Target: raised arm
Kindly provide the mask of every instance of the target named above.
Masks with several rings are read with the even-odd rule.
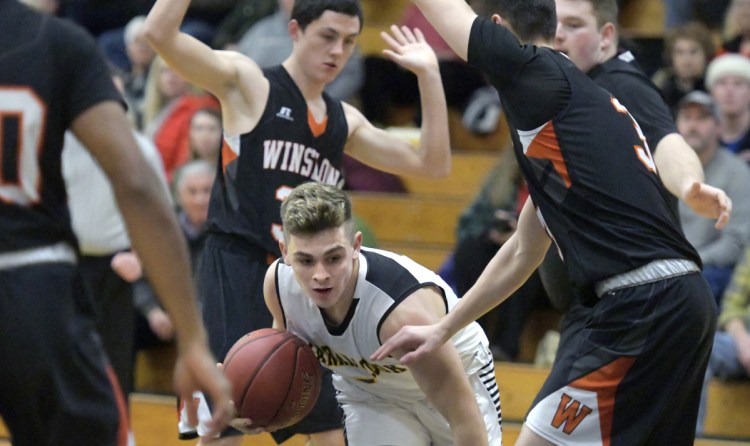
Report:
[[[252,129],[262,113],[268,95],[269,85],[260,68],[250,59],[236,52],[214,50],[194,37],[179,30],[191,0],[157,0],[147,17],[145,25],[145,36],[148,42],[173,70],[190,83],[206,90],[218,98],[222,104],[223,124],[228,133],[238,134]],[[247,117],[255,118],[248,127]]]
[[[417,76],[421,101],[422,123],[418,147],[384,130],[376,128],[356,109],[348,104],[343,104],[349,127],[349,137],[345,151],[349,154],[364,163],[391,173],[405,175],[414,175],[439,178],[449,174],[451,167],[451,152],[448,127],[447,107],[436,55],[427,43],[419,30],[412,31],[405,27],[391,26],[391,34],[380,33],[390,47],[383,53],[388,57]]]
[[[178,360],[175,371],[175,386],[182,397],[188,397],[196,390],[203,390],[216,404],[211,427],[217,431],[223,428],[232,412],[229,396],[229,384],[215,366],[215,361],[208,350],[204,328],[198,313],[191,277],[186,244],[163,187],[138,148],[122,107],[114,101],[106,101],[91,107],[78,116],[71,125],[71,130],[96,159],[111,181],[114,194],[126,224],[134,248],[138,253],[153,286],[167,312],[173,320],[178,344]]]
[[[423,327],[405,327],[383,344],[372,356],[373,361],[381,359],[397,349],[402,349],[410,351],[400,358],[405,365],[419,360],[439,347],[464,327],[501,303],[523,284],[543,260],[551,242],[535,212],[532,201],[528,199],[520,215],[516,232],[500,249],[487,266],[474,285],[460,300],[458,304],[443,318],[436,324]]]
[[[723,228],[727,223],[731,215],[732,207],[731,201],[724,191],[704,183],[704,175],[701,163],[695,152],[679,133],[673,133],[664,137],[659,141],[654,154],[654,160],[663,183],[670,192],[681,199],[699,215],[717,220],[715,225],[717,229]]]
[[[487,445],[486,427],[458,353],[452,343],[446,343],[422,358],[409,364],[409,369],[420,387],[430,401],[449,422],[455,445],[478,446]],[[380,333],[381,341],[389,338],[405,325],[422,325],[436,323],[445,312],[445,305],[440,295],[433,288],[422,288],[405,299],[386,319],[381,327]],[[400,357],[397,351],[394,356]]]
[[[439,34],[446,41],[456,54],[464,60],[468,59],[468,45],[471,28],[476,16],[474,12],[466,2],[465,0],[412,0],[426,18]]]

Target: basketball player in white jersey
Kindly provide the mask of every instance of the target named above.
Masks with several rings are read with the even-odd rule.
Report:
[[[399,352],[378,362],[367,359],[386,340],[406,324],[428,324],[438,320],[457,302],[457,297],[439,276],[404,256],[390,252],[361,247],[361,233],[353,229],[350,199],[340,189],[311,181],[296,187],[282,204],[281,211],[284,233],[280,246],[283,256],[269,267],[264,286],[266,303],[274,318],[274,328],[288,330],[310,343],[323,366],[332,370],[338,400],[345,413],[344,430],[348,445],[434,446],[461,445],[501,445],[499,393],[494,375],[494,365],[485,334],[476,322],[469,325],[434,353],[406,367],[398,363]]]

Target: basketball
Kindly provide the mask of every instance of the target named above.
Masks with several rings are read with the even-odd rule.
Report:
[[[232,398],[240,418],[251,418],[254,427],[263,427],[270,431],[289,426],[298,422],[308,414],[317,401],[321,384],[321,373],[318,360],[310,346],[304,341],[290,332],[267,328],[251,332],[239,339],[228,352],[223,364],[224,373],[232,386]]]

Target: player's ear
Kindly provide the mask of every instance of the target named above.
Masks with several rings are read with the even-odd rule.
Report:
[[[608,22],[601,28],[600,32],[602,37],[601,42],[601,48],[604,52],[613,45],[616,44],[617,36],[617,30],[615,24]]]
[[[282,240],[279,240],[279,247],[282,255],[282,259],[283,261],[286,265],[290,265],[290,261],[288,260],[287,259],[287,247],[285,242],[282,238]]]
[[[295,19],[293,19],[289,21],[288,26],[288,33],[292,39],[293,41],[297,41],[299,36],[300,31],[301,33],[301,28],[299,25],[298,21]]]
[[[354,235],[353,246],[353,259],[356,259],[359,255],[360,249],[362,245],[362,235],[361,231],[357,231]]]
[[[505,24],[501,16],[498,15],[500,14],[493,14],[491,17],[491,19],[494,23],[499,25],[504,26]]]

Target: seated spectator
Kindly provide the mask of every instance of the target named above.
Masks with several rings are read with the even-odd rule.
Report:
[[[189,138],[190,151],[192,159],[199,159],[207,161],[214,165],[218,162],[219,154],[223,142],[222,125],[222,119],[220,111],[214,108],[203,108],[196,111],[190,121]]]
[[[653,81],[660,89],[667,105],[674,111],[677,104],[681,98],[692,91],[698,90],[705,91],[704,79],[706,68],[715,50],[712,36],[709,30],[699,23],[693,22],[670,30],[665,39],[664,59],[665,67],[656,72],[653,77]]]
[[[502,245],[515,231],[518,215],[528,194],[511,150],[505,149],[496,167],[488,173],[481,189],[472,202],[461,214],[457,228],[457,242],[452,256],[440,271],[440,275],[455,288],[458,295],[462,295],[472,287],[483,270]],[[490,341],[490,347],[496,360],[511,361],[516,360],[520,352],[520,337],[527,317],[533,306],[546,301],[546,296],[538,275],[534,273],[527,282],[504,303],[502,310],[494,309],[478,320],[486,332]]]
[[[720,135],[722,144],[732,152],[736,153],[746,161],[750,163],[750,59],[736,54],[726,54],[713,60],[708,66],[706,76],[706,86],[711,94],[718,108],[720,117]]]
[[[733,214],[728,224],[721,230],[716,229],[713,220],[698,215],[687,206],[683,201],[679,201],[679,211],[682,227],[687,238],[698,252],[703,263],[703,274],[710,286],[718,306],[735,264],[740,258],[744,248],[750,238],[750,194],[750,167],[741,159],[720,145],[718,112],[712,99],[707,93],[697,91],[689,94],[679,103],[676,118],[676,124],[680,133],[695,151],[703,165],[706,183],[724,190],[733,202]]]
[[[178,207],[178,220],[188,243],[192,270],[196,270],[201,254],[206,235],[205,224],[207,220],[209,199],[211,190],[216,174],[215,164],[202,160],[194,160],[188,162],[177,170],[174,186],[176,200]],[[138,281],[134,283],[134,297],[135,305],[139,312],[136,328],[136,348],[145,348],[173,340],[174,333],[171,321],[169,317],[159,304],[153,291],[147,281],[140,277]]]
[[[725,38],[717,54],[736,53],[750,58],[750,0],[732,0],[728,10],[727,10],[724,34]]]
[[[189,138],[190,120],[197,110],[208,107],[219,108],[218,102],[213,96],[197,90],[191,86],[163,62],[162,58],[156,57],[152,63],[147,83],[144,101],[143,118],[144,132],[153,139],[161,155],[168,180],[172,181],[172,176],[175,169],[190,159]]]
[[[742,260],[736,267],[723,299],[723,305],[719,316],[717,333],[716,333],[704,383],[696,432],[700,436],[703,432],[706,413],[708,385],[711,379],[750,379],[750,249],[747,249]]]
[[[293,5],[293,0],[278,0],[278,9],[275,13],[256,22],[242,37],[237,44],[236,50],[246,55],[252,59],[262,68],[268,67],[280,64],[292,53],[292,40],[289,34],[288,27]],[[357,94],[364,80],[364,68],[359,50],[355,50],[342,70],[334,81],[327,85],[325,91],[335,99],[340,100],[348,100]]]

